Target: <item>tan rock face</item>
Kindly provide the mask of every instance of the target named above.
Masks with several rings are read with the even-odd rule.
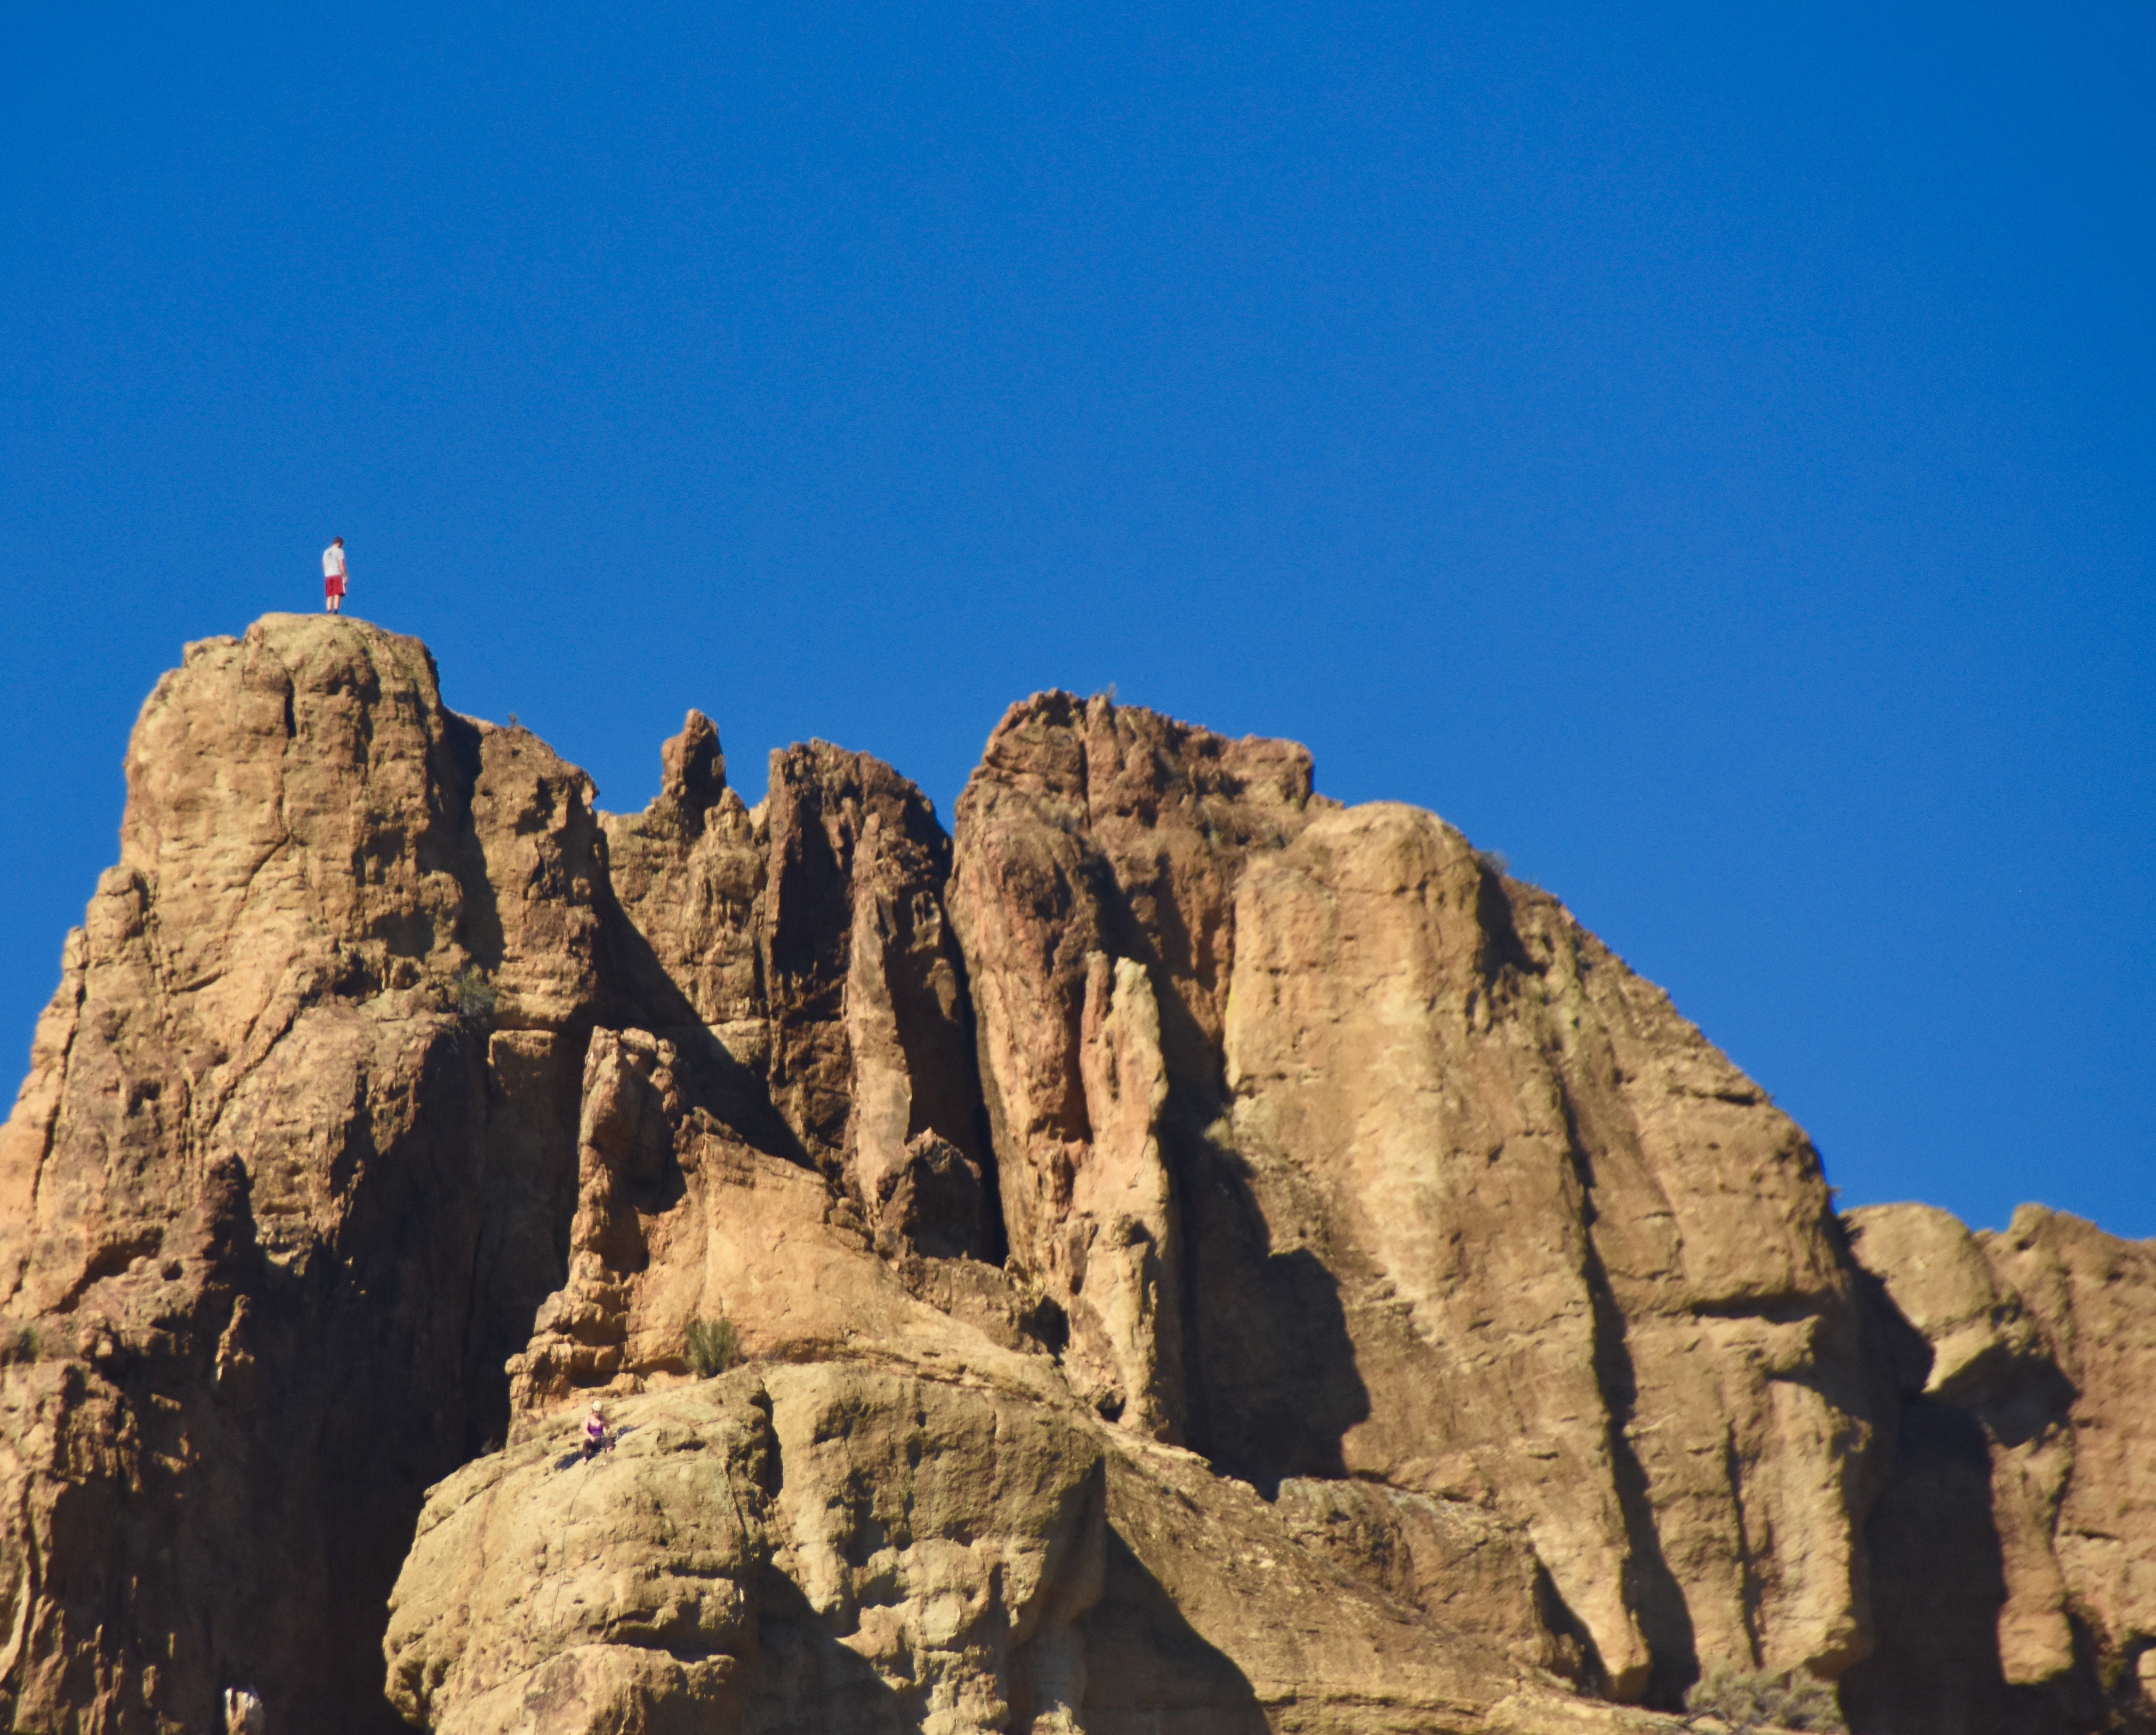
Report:
[[[1513,1677],[1502,1653],[1344,1570],[1246,1486],[1219,1481],[1194,1454],[1143,1445],[1071,1402],[891,1366],[904,1340],[878,1343],[885,1364],[783,1365],[654,1390],[613,1406],[620,1444],[588,1466],[579,1460],[572,1411],[539,1437],[468,1468],[433,1491],[395,1596],[387,1645],[391,1697],[414,1722],[460,1735],[489,1732],[921,1730],[1304,1730],[1363,1735],[1403,1727],[1609,1734],[1647,1726]],[[1504,1549],[1501,1534],[1486,1526],[1466,1550]],[[1437,1516],[1451,1546],[1470,1534]],[[1440,1559],[1423,1537],[1416,1563]]]
[[[283,1714],[322,1728],[381,1727],[369,1638],[424,1486],[481,1448],[506,1395],[498,1368],[559,1276],[557,1243],[572,1203],[575,1079],[598,985],[597,839],[587,781],[527,735],[470,724],[444,710],[424,647],[353,624],[272,616],[243,638],[198,644],[150,699],[131,742],[121,864],[102,879],[40,1029],[32,1072],[0,1141],[0,1294],[15,1353],[0,1373],[0,1590],[11,1612],[0,1702],[25,1729],[209,1728],[223,1686],[253,1682]]]
[[[1851,1213],[1852,1247],[1901,1314],[1933,1351],[1928,1373],[1906,1368],[1901,1450],[1873,1523],[1884,1637],[1879,1656],[1851,1675],[1843,1693],[1856,1729],[1944,1735],[2046,1728],[2138,1728],[2156,1717],[2156,1699],[2138,1665],[2156,1644],[2156,1483],[2145,1441],[2156,1384],[2156,1247],[2119,1240],[2073,1217],[2024,1206],[2005,1234],[1971,1233],[1944,1211],[1899,1204]]]
[[[1306,753],[1057,694],[1013,707],[961,802],[954,843],[917,790],[878,762],[819,743],[773,755],[769,798],[752,811],[729,788],[716,730],[692,712],[643,814],[598,815],[588,781],[531,737],[449,713],[424,648],[354,621],[270,617],[242,639],[206,642],[151,696],[131,744],[123,849],[75,936],[0,1152],[0,1700],[16,1728],[103,1735],[213,1727],[226,1689],[259,1690],[270,1730],[680,1731],[1609,1732],[1666,1726],[1574,1690],[1673,1706],[1701,1663],[1840,1673],[1857,1735],[2040,1735],[2139,1726],[2152,1623],[2143,1405],[2156,1343],[2150,1252],[2041,1212],[1974,1239],[1938,1213],[1832,1214],[1811,1147],[1751,1083],[1547,896],[1506,878],[1431,814],[1315,796]],[[576,1417],[598,1395],[627,1429],[612,1455],[563,1467]],[[750,1367],[706,1382],[690,1366],[690,1328],[723,1322]]]
[[[511,1363],[517,1431],[560,1404],[598,1395],[628,1395],[687,1376],[687,1332],[693,1321],[728,1321],[746,1353],[758,1360],[822,1360],[854,1353],[863,1342],[888,1338],[1031,1391],[1061,1388],[1042,1343],[1026,1329],[1036,1300],[999,1270],[965,1257],[927,1258],[898,1245],[879,1255],[876,1236],[838,1179],[747,1146],[734,1131],[690,1101],[675,1045],[644,1031],[598,1029],[591,1036],[580,1121],[578,1205],[572,1224],[568,1282],[539,1308],[530,1346]]]
[[[1412,1493],[1369,1481],[1291,1478],[1281,1483],[1276,1508],[1282,1522],[1300,1540],[1326,1555],[1346,1571],[1453,1630],[1472,1635],[1527,1671],[1543,1671],[1578,1684],[1589,1672],[1586,1635],[1563,1607],[1525,1530],[1480,1506]]]
[[[1136,1731],[1307,1732],[1307,1735],[1377,1735],[1378,1731],[1511,1732],[1511,1735],[1669,1734],[1671,1720],[1573,1697],[1551,1675],[1522,1681],[1514,1659],[1433,1615],[1424,1602],[1375,1583],[1370,1559],[1343,1568],[1337,1539],[1312,1534],[1316,1512],[1306,1499],[1267,1502],[1246,1484],[1215,1476],[1200,1457],[1116,1429],[1109,1434],[1106,1567],[1101,1599],[1081,1622],[1089,1683],[1083,1715],[1087,1735],[1127,1735]],[[1334,1484],[1332,1491],[1352,1511],[1358,1492]]]
[[[411,1721],[442,1732],[606,1735],[624,1730],[1062,1727],[1085,1690],[1084,1647],[1072,1625],[1099,1598],[1105,1534],[1100,1445],[1083,1424],[1023,1396],[827,1363],[677,1386],[614,1406],[619,1445],[587,1464],[571,1425],[472,1466],[433,1492],[393,1601],[387,1648],[392,1698]]]
[[[1668,1006],[1544,897],[1496,875],[1433,816],[1390,805],[1332,810],[1310,795],[1306,759],[1281,743],[1232,743],[1106,706],[1048,698],[1013,710],[961,803],[952,905],[976,982],[983,1061],[1011,1245],[1070,1308],[1079,1377],[1102,1408],[1256,1478],[1353,1473],[1406,1491],[1487,1500],[1526,1529],[1614,1692],[1673,1691],[1702,1658],[1835,1672],[1866,1648],[1859,1525],[1876,1481],[1881,1383],[1866,1361],[1850,1274],[1834,1243],[1818,1161],[1799,1132]],[[1105,1008],[1141,1009],[1111,1042]],[[1110,1098],[1096,1081],[1110,1075],[1145,1085]]]
[[[1231,742],[1144,712],[1050,694],[1013,708],[990,740],[983,766],[961,798],[951,909],[973,978],[982,1069],[1011,1254],[1045,1282],[1071,1317],[1070,1369],[1101,1411],[1170,1441],[1189,1431],[1191,1399],[1183,1343],[1183,1235],[1160,1137],[1172,1082],[1198,1096],[1216,1087],[1228,981],[1225,911],[1246,844],[1276,845],[1306,824],[1311,799],[1308,754],[1284,742]]]
[[[619,1412],[614,1424],[627,1430],[613,1450],[586,1463],[573,1419],[542,1439],[477,1461],[432,1491],[390,1604],[388,1697],[409,1722],[436,1730],[578,1732],[705,1727],[738,1720],[757,1650],[757,1599],[773,1548],[766,1520],[776,1470],[768,1404],[752,1377]]]
[[[837,1174],[865,1206],[888,1198],[907,1165],[909,1142],[932,1132],[978,1168],[983,1111],[972,1060],[963,965],[944,919],[941,894],[950,870],[950,842],[919,790],[879,762],[818,742],[772,755],[769,797],[753,814],[725,784],[725,765],[710,722],[692,711],[682,736],[665,744],[663,791],[642,816],[605,818],[636,1005],[697,1077],[696,1094],[758,1147]],[[968,1250],[983,1251],[992,1224],[963,1226]]]

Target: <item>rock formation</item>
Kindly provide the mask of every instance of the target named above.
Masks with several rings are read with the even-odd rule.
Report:
[[[1703,1655],[1838,1673],[1866,1644],[1859,1532],[1880,1472],[1877,1431],[1891,1396],[1872,1373],[1815,1154],[1765,1096],[1545,896],[1504,878],[1435,817],[1389,803],[1344,811],[1312,795],[1307,755],[1280,743],[1229,742],[1140,712],[1055,696],[1013,708],[959,804],[952,912],[976,978],[983,1066],[1012,1246],[1070,1313],[1078,1383],[1101,1409],[1271,1488],[1284,1476],[1355,1476],[1405,1491],[1489,1505],[1525,1527],[1612,1697],[1678,1691]]]
[[[1843,1696],[1863,1722],[1921,1735],[2011,1735],[2024,1729],[2148,1728],[2156,1711],[2156,1469],[2149,1449],[2156,1381],[2156,1245],[2125,1242],[2075,1218],[2025,1205],[2004,1233],[1973,1232],[1935,1208],[1901,1204],[1851,1212],[1853,1249],[1921,1341],[1901,1358],[1903,1441],[1872,1527],[1882,1644],[1876,1660],[1851,1672]]]
[[[501,1364],[528,1336],[531,1311],[559,1281],[558,1221],[572,1201],[577,1083],[599,993],[603,862],[588,781],[527,734],[467,722],[444,710],[424,647],[379,631],[273,617],[244,638],[199,643],[149,698],[131,742],[120,865],[104,875],[37,1035],[31,1073],[0,1141],[0,1285],[13,1357],[0,1379],[0,1576],[12,1616],[0,1672],[13,1727],[37,1729],[206,1728],[223,1686],[252,1681],[290,1727],[392,1729],[367,1644],[424,1487],[488,1447],[507,1395]]]
[[[15,1728],[96,1735],[209,1729],[227,1688],[259,1691],[272,1730],[1153,1732],[1646,1731],[1707,1666],[1837,1679],[1856,1735],[2030,1735],[2148,1728],[2156,1711],[2156,1488],[2140,1394],[2156,1385],[2156,1252],[2032,1208],[1994,1237],[1917,1206],[1835,1215],[1814,1150],[1763,1093],[1563,911],[1427,813],[1317,795],[1306,752],[1055,693],[1011,709],[945,830],[921,792],[878,762],[819,742],[777,753],[757,808],[731,789],[716,729],[692,712],[643,814],[598,814],[590,783],[531,736],[449,712],[424,647],[352,620],[277,616],[189,650],[148,701],[131,744],[121,852],[74,936],[0,1152],[0,1702]],[[621,1432],[588,1465],[571,1436],[595,1397]]]

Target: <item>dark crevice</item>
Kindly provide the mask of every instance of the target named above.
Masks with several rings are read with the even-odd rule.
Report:
[[[1723,1450],[1723,1473],[1730,1491],[1740,1571],[1740,1606],[1751,1662],[1756,1666],[1763,1661],[1759,1610],[1764,1590],[1746,1518],[1743,1498],[1743,1469],[1734,1433],[1725,1428]]]
[[[1270,1228],[1241,1155],[1214,1142],[1192,1121],[1171,1116],[1162,1127],[1163,1152],[1178,1187],[1188,1327],[1184,1360],[1189,1379],[1190,1444],[1223,1472],[1248,1481],[1269,1500],[1288,1476],[1345,1478],[1344,1437],[1371,1413],[1337,1277],[1308,1247],[1274,1251]]]
[[[483,767],[481,730],[475,721],[454,713],[445,713],[440,747],[434,763],[435,783],[450,798],[445,846],[434,847],[433,827],[423,842],[418,862],[424,870],[448,870],[456,880],[464,896],[455,938],[480,968],[490,973],[500,969],[506,945],[499,907],[473,816],[473,804]]]
[[[1594,1322],[1593,1366],[1609,1419],[1608,1443],[1614,1487],[1625,1528],[1625,1597],[1650,1650],[1650,1672],[1643,1702],[1649,1708],[1681,1711],[1686,1691],[1700,1676],[1697,1639],[1683,1589],[1663,1553],[1645,1471],[1628,1435],[1638,1399],[1636,1374],[1629,1353],[1627,1321],[1616,1299],[1595,1240],[1594,1179],[1592,1159],[1584,1147],[1572,1106],[1565,1104],[1572,1159],[1583,1190],[1585,1233],[1582,1274],[1589,1291]]]
[[[1476,917],[1484,940],[1480,960],[1486,985],[1493,986],[1508,968],[1523,978],[1539,978],[1545,974],[1545,968],[1533,958],[1517,932],[1512,906],[1502,875],[1484,866],[1480,869],[1476,889]]]
[[[980,1036],[968,971],[947,911],[948,877],[936,890],[947,933],[952,937],[947,950],[954,973],[962,1048],[957,1060],[971,1081],[972,1151],[980,1174],[983,1200],[981,1259],[999,1268],[1007,1265],[1010,1251],[1008,1226],[1004,1212],[1001,1170],[980,1047]]]

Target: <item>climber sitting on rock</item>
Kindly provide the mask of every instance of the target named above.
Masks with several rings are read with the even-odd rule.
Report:
[[[583,1456],[588,1463],[603,1450],[612,1450],[613,1437],[607,1424],[602,1405],[596,1399],[591,1404],[583,1424]]]

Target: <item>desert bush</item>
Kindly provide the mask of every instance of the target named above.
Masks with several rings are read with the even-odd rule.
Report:
[[[475,965],[468,967],[451,978],[450,987],[453,1003],[459,1015],[473,1023],[483,1023],[492,1017],[498,1004],[498,990],[485,970]]]
[[[1738,1732],[1774,1729],[1843,1735],[1845,1729],[1834,1687],[1799,1670],[1783,1676],[1717,1663],[1710,1666],[1686,1697],[1687,1717],[1716,1717]]]
[[[715,1321],[693,1320],[685,1332],[685,1355],[690,1367],[698,1376],[709,1378],[724,1372],[741,1359],[737,1334],[731,1322],[722,1317]]]
[[[41,1335],[36,1324],[24,1324],[8,1333],[3,1344],[0,1344],[0,1361],[32,1363],[39,1359],[43,1347]]]

